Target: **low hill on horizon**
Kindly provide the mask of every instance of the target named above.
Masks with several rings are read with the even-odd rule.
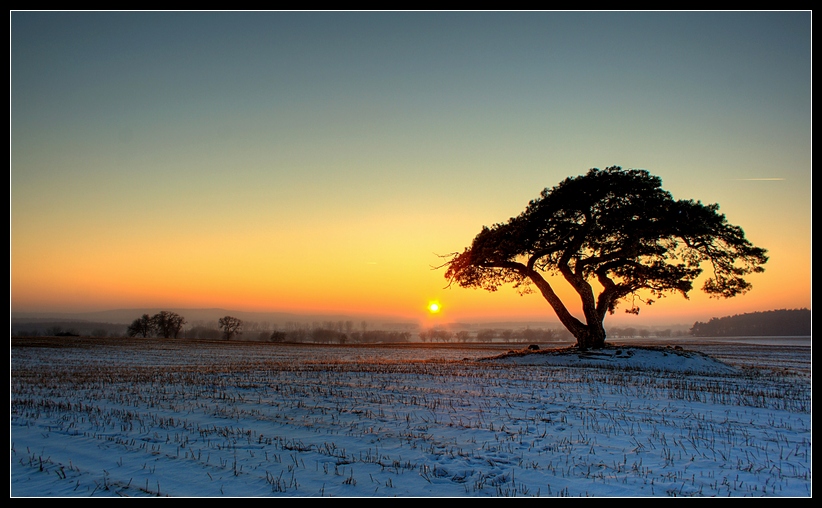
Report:
[[[710,319],[708,322],[696,322],[691,329],[691,335],[698,337],[762,336],[810,336],[812,332],[812,314],[809,308],[801,309],[784,309],[760,312],[755,312]]]

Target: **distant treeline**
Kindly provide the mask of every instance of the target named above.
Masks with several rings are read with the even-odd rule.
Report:
[[[109,337],[123,337],[126,333],[126,325],[109,323],[91,322],[66,320],[62,321],[51,321],[43,322],[39,320],[12,321],[10,332],[12,336],[20,337],[33,336],[83,336],[104,338]]]
[[[711,319],[706,323],[697,321],[690,330],[691,335],[699,337],[755,336],[811,336],[811,311],[807,309],[782,309],[772,311],[756,312]]]
[[[287,322],[280,326],[270,322],[243,321],[235,339],[247,341],[338,344],[423,342],[428,343],[482,343],[489,342],[518,343],[573,342],[573,337],[563,328],[487,328],[475,330],[458,330],[438,328],[423,331],[408,324],[393,330],[372,330],[367,322],[331,321],[307,323]],[[648,338],[667,338],[686,333],[696,337],[716,336],[811,336],[811,311],[806,309],[764,311],[711,319],[708,323],[696,322],[690,330],[654,329],[627,327],[608,327],[607,334],[610,339],[637,337]],[[122,324],[61,320],[23,320],[12,320],[11,336],[52,336],[75,335],[90,337],[126,337],[128,327]],[[224,338],[218,322],[197,320],[190,327],[182,329],[177,337],[190,339],[217,340]]]
[[[572,342],[573,338],[567,330],[535,328],[507,329],[502,328],[454,331],[442,328],[421,330],[405,325],[393,330],[370,330],[368,322],[355,323],[351,321],[302,323],[286,322],[282,328],[269,322],[239,321],[240,326],[232,340],[284,343],[347,344],[400,343],[476,343],[491,342],[516,343]],[[163,336],[154,329],[149,329],[143,334],[136,329],[137,319],[129,328],[135,327],[130,333],[125,325],[74,321],[66,322],[49,321],[13,322],[11,335],[15,337],[43,336],[124,337],[128,335],[152,337]],[[196,320],[190,327],[181,329],[176,338],[202,340],[226,340],[218,321]],[[151,322],[151,316],[143,316]]]

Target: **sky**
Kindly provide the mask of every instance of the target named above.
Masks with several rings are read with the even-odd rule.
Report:
[[[595,167],[643,168],[658,176],[675,198],[717,203],[730,222],[743,228],[749,241],[770,251],[765,273],[749,277],[753,291],[731,300],[710,299],[695,289],[688,300],[674,294],[630,317],[618,311],[606,323],[690,322],[739,313],[811,306],[811,12],[449,12],[199,12],[10,12],[10,312],[77,312],[139,307],[224,308],[240,310],[383,315],[434,323],[441,321],[555,319],[540,295],[521,296],[509,286],[495,293],[446,286],[441,256],[464,250],[481,229],[519,214],[544,189]],[[560,284],[559,291],[573,312],[579,300]],[[442,312],[428,316],[430,301],[439,301]]]

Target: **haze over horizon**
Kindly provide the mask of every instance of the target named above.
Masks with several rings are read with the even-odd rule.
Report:
[[[519,214],[544,189],[595,167],[643,168],[660,177],[674,198],[714,203],[755,245],[769,249],[764,273],[751,276],[752,292],[730,300],[709,299],[696,285],[688,300],[673,294],[631,317],[618,310],[605,324],[691,323],[721,316],[778,309],[811,308],[812,167],[811,12],[489,12],[437,13],[415,12],[14,12],[10,12],[10,312],[86,312],[122,308],[227,308],[241,311],[396,316],[421,322],[556,320],[549,306],[538,294],[520,296],[509,286],[495,293],[445,287],[440,256],[463,250],[481,229]],[[579,297],[556,285],[573,313]],[[426,310],[432,300],[443,306],[437,315]]]

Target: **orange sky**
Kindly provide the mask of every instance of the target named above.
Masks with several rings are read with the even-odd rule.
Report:
[[[742,226],[751,242],[770,251],[765,274],[752,276],[753,292],[730,301],[709,300],[695,290],[690,301],[674,294],[632,318],[619,313],[607,319],[615,323],[691,322],[735,313],[811,306],[811,172],[810,13],[530,13],[526,15],[483,13],[328,13],[182,14],[14,12],[11,17],[10,294],[12,312],[94,311],[118,308],[161,307],[383,315],[421,321],[554,319],[549,307],[537,294],[521,297],[510,287],[493,293],[447,288],[438,256],[462,250],[482,228],[518,214],[544,188],[593,168],[614,165],[649,169],[675,197],[719,204],[731,223]],[[432,319],[425,308],[431,299],[442,302],[442,312]],[[561,289],[574,309],[576,297]]]

